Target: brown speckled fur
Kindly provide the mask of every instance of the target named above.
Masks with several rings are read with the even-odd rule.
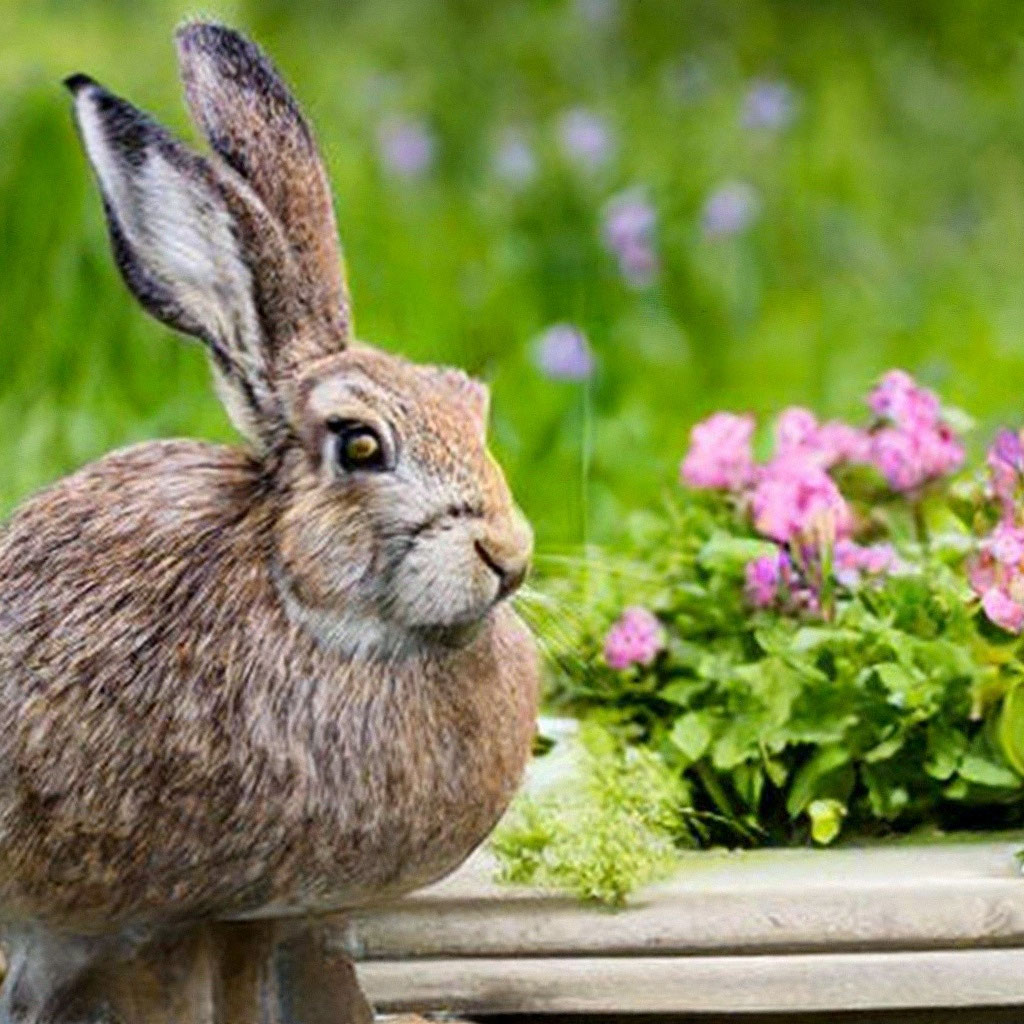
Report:
[[[509,802],[526,762],[535,721],[538,671],[533,641],[504,598],[521,578],[530,554],[530,534],[485,443],[486,391],[457,371],[418,366],[350,341],[351,322],[326,181],[309,128],[271,65],[252,45],[223,27],[192,24],[178,34],[189,103],[217,152],[207,159],[191,154],[149,119],[81,75],[69,80],[87,151],[98,176],[119,264],[130,287],[150,312],[205,341],[231,412],[252,443],[244,450],[191,441],[155,442],[113,453],[26,501],[0,534],[0,911],[15,945],[54,965],[44,982],[22,963],[0,1004],[0,1020],[50,1020],[23,992],[64,984],[100,956],[145,939],[150,950],[183,922],[311,914],[391,898],[451,871],[481,842]],[[338,422],[373,426],[386,454],[384,471],[345,469],[339,463]],[[134,970],[118,967],[121,989],[145,991],[153,968],[139,957]]]

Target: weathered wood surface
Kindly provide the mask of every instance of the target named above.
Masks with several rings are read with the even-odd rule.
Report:
[[[390,908],[363,912],[335,925],[332,942],[359,961],[358,974],[371,1000],[382,1009],[448,1009],[465,1013],[732,1012],[987,1006],[1024,1006],[1024,882],[1014,858],[1024,836],[991,841],[929,846],[895,846],[827,851],[800,850],[693,854],[670,882],[645,891],[624,911],[610,912],[547,893],[495,885],[491,861],[478,855],[453,877]]]

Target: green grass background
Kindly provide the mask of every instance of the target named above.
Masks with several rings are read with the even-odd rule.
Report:
[[[717,406],[766,412],[795,401],[853,416],[872,378],[891,365],[905,366],[980,418],[980,439],[1000,421],[1019,422],[1024,411],[1024,5],[1015,2],[935,0],[618,0],[596,21],[577,0],[209,0],[203,11],[249,31],[272,52],[312,114],[330,163],[361,337],[421,359],[456,362],[494,383],[494,443],[545,547],[611,538],[623,514],[673,485],[690,424]],[[113,270],[96,195],[72,127],[61,77],[82,69],[186,133],[170,38],[176,22],[196,8],[174,0],[0,0],[0,511],[49,480],[115,446],[154,436],[232,437],[209,386],[203,355],[139,312]],[[632,185],[646,186],[659,212],[660,281],[647,293],[628,290],[599,240],[599,210],[610,195]],[[426,118],[439,137],[439,163],[421,183],[398,183],[381,172],[374,147],[377,124],[392,112]],[[589,388],[546,380],[533,366],[529,341],[546,325],[564,319],[580,324],[592,340],[601,368]],[[618,135],[618,158],[592,178],[568,168],[552,139],[559,113],[578,104],[606,115]],[[763,194],[764,214],[749,232],[727,241],[703,238],[698,219],[706,194],[730,178],[751,181]],[[757,76],[781,77],[797,91],[798,117],[781,133],[752,132],[741,123],[742,97]],[[540,174],[518,193],[495,179],[488,158],[494,138],[508,125],[523,125],[538,153]]]

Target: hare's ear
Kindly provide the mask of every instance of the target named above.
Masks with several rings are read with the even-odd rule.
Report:
[[[218,160],[206,160],[179,143],[149,117],[86,77],[79,74],[65,81],[75,100],[75,112],[84,146],[98,180],[117,264],[128,286],[148,311],[170,326],[206,342],[221,395],[236,426],[260,447],[272,446],[286,429],[274,385],[274,352],[301,332],[302,311],[291,296],[299,276],[282,230],[245,182]]]
[[[177,32],[179,60],[188,106],[214,150],[246,180],[283,227],[303,275],[304,297],[320,329],[303,337],[300,359],[332,354],[351,342],[351,313],[329,182],[311,127],[278,71],[258,47],[236,32],[220,25],[197,22],[184,25]]]

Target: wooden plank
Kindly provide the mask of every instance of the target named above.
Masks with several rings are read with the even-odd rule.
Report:
[[[909,846],[836,851],[782,850],[737,854],[696,853],[670,883],[647,890],[620,913],[592,907],[553,894],[494,885],[492,862],[479,856],[453,877],[390,908],[363,911],[337,923],[335,943],[359,959],[441,958],[542,956],[727,954],[792,951],[895,950],[1024,945],[1024,885],[1013,856],[1018,840],[929,847]]]
[[[450,1011],[468,1015],[552,1013],[581,1014],[619,1012],[654,1013],[821,1012],[835,1010],[899,1010],[929,1007],[1020,1007],[1024,1012],[1024,949],[729,957],[556,958],[429,960],[411,963],[372,961],[358,965],[357,972],[369,999],[383,1011]]]

